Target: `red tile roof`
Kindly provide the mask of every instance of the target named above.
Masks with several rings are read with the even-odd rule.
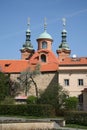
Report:
[[[18,100],[22,100],[20,99],[26,100],[27,98],[27,96],[16,96],[15,99]]]
[[[41,66],[40,70],[43,71],[54,71],[58,70],[58,60],[52,52],[47,50],[40,50],[38,51],[34,54],[30,60],[0,60],[0,68],[2,72],[9,73],[19,73],[25,70],[29,67],[33,69],[34,69],[35,65],[38,65],[36,64],[40,63],[40,68]],[[40,53],[46,53],[48,58],[47,57],[47,61],[48,62],[44,63],[39,62],[39,57]]]
[[[18,73],[25,70],[29,65],[29,62],[26,60],[0,60],[0,68],[2,72],[9,73],[15,73],[13,72]]]
[[[58,64],[62,66],[68,65],[71,66],[71,65],[74,66],[78,66],[76,65],[81,66],[83,66],[81,65],[87,66],[87,57],[83,57],[77,58],[79,57],[75,58],[71,58],[69,57],[64,59]]]
[[[59,64],[59,61],[57,57],[56,57],[52,51],[46,50],[38,50],[38,51],[34,53],[34,54],[31,58],[30,60],[0,60],[0,67],[1,71],[5,72],[6,73],[19,73],[25,70],[29,67],[33,69],[34,69],[34,68],[39,62],[40,66],[40,69],[42,72],[55,71],[59,70],[59,66],[84,66],[82,65],[87,66],[87,59],[86,57],[76,58],[77,59],[73,58],[69,58],[71,57],[63,59]],[[46,62],[41,62],[40,59],[40,55],[42,54],[46,54],[47,56]]]

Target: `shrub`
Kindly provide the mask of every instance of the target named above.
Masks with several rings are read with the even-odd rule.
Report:
[[[50,105],[38,105],[34,104],[30,105],[22,104],[18,104],[16,105],[0,105],[0,115],[13,115],[28,116],[35,116],[39,117],[43,116],[46,117],[50,117],[55,115],[54,108]]]
[[[66,123],[73,124],[83,125],[87,125],[87,112],[79,111],[67,111],[69,112],[65,112],[65,117]]]
[[[14,104],[15,102],[15,100],[13,98],[9,97],[4,97],[6,98],[2,101],[1,102],[0,104],[8,105],[9,104]]]
[[[68,110],[77,110],[78,102],[78,98],[76,97],[68,97],[70,98],[66,98],[65,101],[65,108]]]
[[[37,102],[37,97],[33,96],[29,96],[26,101],[28,105],[29,104],[36,104]]]

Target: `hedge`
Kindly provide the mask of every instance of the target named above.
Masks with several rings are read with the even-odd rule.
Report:
[[[37,104],[30,105],[22,104],[18,104],[16,105],[0,105],[0,115],[13,115],[28,116],[34,116],[41,117],[39,116],[50,117],[55,116],[55,112],[53,107],[50,105],[35,105]]]
[[[66,123],[71,124],[85,125],[87,126],[87,112],[81,111],[69,111],[64,113],[66,114],[64,115],[65,117]]]

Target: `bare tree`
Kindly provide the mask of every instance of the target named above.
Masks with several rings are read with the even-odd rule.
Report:
[[[26,71],[21,72],[20,77],[18,78],[21,84],[22,85],[25,92],[26,97],[27,96],[28,92],[29,91],[31,87],[31,83],[33,83],[35,87],[36,96],[38,97],[38,88],[36,83],[34,79],[36,75],[39,75],[40,73],[40,66],[38,63],[33,69],[30,67],[25,70]]]

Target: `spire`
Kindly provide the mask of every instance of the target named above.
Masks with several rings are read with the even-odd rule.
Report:
[[[62,19],[63,23],[63,27],[62,36],[62,43],[66,43],[66,37],[67,31],[65,29],[66,23],[66,19],[64,18]]]
[[[28,18],[27,26],[26,35],[26,39],[25,44],[24,44],[22,49],[26,49],[24,48],[31,50],[33,50],[33,47],[31,43],[30,37],[31,37],[30,24],[30,18]]]
[[[44,21],[44,31],[48,30],[47,29],[47,21],[46,23],[47,20],[45,16]]]
[[[26,33],[26,41],[30,41],[31,32],[30,29],[30,18],[28,18],[28,22],[27,25],[28,27]]]
[[[66,40],[67,35],[66,37],[67,32],[65,28],[66,26],[66,19],[64,18],[62,19],[63,25],[63,29],[61,33],[62,34],[61,38],[62,36],[62,40],[61,43],[59,47],[59,50],[62,49],[70,50]]]
[[[61,61],[65,58],[70,56],[71,51],[67,43],[66,39],[67,35],[66,37],[67,32],[65,28],[66,28],[66,19],[64,18],[62,19],[63,25],[63,29],[61,33],[62,34],[61,38],[62,36],[61,44],[59,46],[57,51],[56,51],[58,55],[60,61]]]
[[[62,18],[63,24],[64,29],[65,29],[66,23],[66,19],[64,18]]]
[[[28,24],[27,22],[28,30],[30,30],[30,18],[28,18]]]

